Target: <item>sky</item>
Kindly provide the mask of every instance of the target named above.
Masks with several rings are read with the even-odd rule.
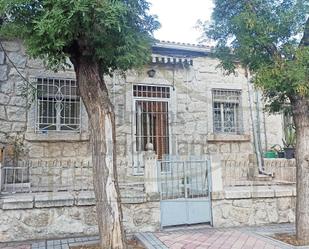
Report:
[[[212,0],[148,0],[152,5],[150,12],[157,15],[161,24],[161,29],[155,32],[155,37],[160,40],[179,42],[190,43],[197,43],[201,35],[201,31],[194,28],[196,25],[198,19],[205,21],[210,20],[212,9],[213,7]]]

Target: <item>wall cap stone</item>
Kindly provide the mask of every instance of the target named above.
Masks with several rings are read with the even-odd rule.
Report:
[[[273,188],[264,187],[260,187],[260,186],[258,187],[253,189],[252,192],[252,197],[255,198],[264,198],[275,197],[275,192]]]
[[[245,189],[235,188],[233,189],[229,189],[224,191],[225,200],[226,199],[248,199],[252,197],[252,191],[251,193],[250,189]]]
[[[289,187],[289,188],[282,186],[274,186],[275,196],[278,197],[297,196],[296,195],[296,187]]]
[[[34,206],[34,200],[32,195],[15,195],[17,196],[2,197],[0,201],[1,205],[1,208],[4,210],[8,210],[27,209],[32,209]]]
[[[83,191],[78,193],[64,192],[57,192],[35,193],[29,193],[13,194],[9,196],[4,196],[0,198],[0,209],[7,210],[23,209],[46,208],[57,207],[80,206],[92,206],[96,205],[95,195],[93,191]],[[159,194],[155,193],[150,195],[141,194],[121,196],[122,204],[138,204],[155,202],[159,202],[160,198]]]
[[[86,192],[82,192],[77,195],[75,195],[75,205],[78,206],[91,206],[96,205],[95,195],[94,192],[90,191],[88,193],[88,191]]]
[[[56,207],[74,206],[74,197],[69,193],[52,193],[51,191],[51,193],[35,195],[35,199],[34,206],[37,208]]]
[[[230,187],[226,188],[222,191],[212,192],[212,200],[236,199],[241,199],[262,198],[267,198],[290,197],[295,197],[296,195],[296,189],[295,185],[287,185],[279,186],[273,185],[275,186],[244,186]]]

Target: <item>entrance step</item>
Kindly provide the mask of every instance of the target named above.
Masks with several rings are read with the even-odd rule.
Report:
[[[169,227],[165,227],[161,230],[164,231],[168,232],[171,231],[180,231],[184,230],[186,231],[190,230],[203,229],[210,229],[214,228],[208,223],[204,223],[206,224],[200,224],[186,225],[182,225]]]

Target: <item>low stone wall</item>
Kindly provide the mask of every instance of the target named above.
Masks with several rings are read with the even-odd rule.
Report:
[[[254,186],[248,187],[243,186],[239,187],[226,188],[221,192],[214,192],[212,198],[213,226],[216,227],[250,226],[276,223],[291,223],[295,221],[295,201],[296,191],[295,186]]]
[[[0,200],[1,204],[0,209],[0,242],[17,241],[52,238],[62,238],[72,236],[97,235],[98,229],[96,219],[96,214],[95,201],[93,193],[81,193],[78,195],[72,195],[69,193],[59,194],[47,193],[49,194],[31,195],[16,195],[13,197],[2,197]],[[148,200],[141,198],[133,200],[123,199],[123,205],[124,221],[125,229],[128,235],[138,231],[154,231],[159,229],[160,225],[160,203],[156,200]]]
[[[273,174],[275,180],[283,182],[288,182],[295,183],[296,181],[296,160],[294,159],[282,159],[276,158],[278,159],[264,159],[265,167],[265,171]]]
[[[95,206],[84,206],[80,207],[72,206],[70,207],[46,208],[22,210],[0,210],[0,242],[19,241],[36,239],[55,238],[61,238],[66,236],[91,235],[96,235],[98,231],[95,218]]]
[[[225,160],[225,159],[221,161],[222,172],[223,184],[226,187],[234,186],[251,185],[252,183],[252,179],[250,179],[250,175],[258,175],[258,167],[256,161],[252,160],[253,155],[251,155],[245,160]],[[295,159],[266,159],[265,157],[264,162],[265,172],[274,175],[269,181],[273,183],[296,183],[296,163]]]

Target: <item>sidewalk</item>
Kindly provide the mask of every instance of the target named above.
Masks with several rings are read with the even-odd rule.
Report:
[[[207,227],[185,227],[165,230],[161,232],[153,233],[140,233],[136,235],[137,239],[144,244],[147,249],[296,249],[309,249],[309,247],[297,247],[291,246],[273,239],[269,237],[277,233],[295,233],[294,225],[290,224],[285,224],[283,225],[276,225],[256,227],[231,228],[223,229],[219,229]],[[68,249],[72,246],[89,245],[97,244],[99,241],[98,235],[93,237],[84,237],[61,239],[35,241],[18,243],[0,243],[0,249]]]
[[[309,247],[296,247],[280,242],[268,237],[277,233],[290,233],[295,232],[294,226],[290,224],[284,225],[277,225],[258,227],[232,228],[228,229],[202,228],[184,228],[177,230],[167,230],[157,233],[141,233],[136,236],[148,249],[282,249],[305,248],[309,248]]]
[[[0,248],[3,249],[68,249],[73,246],[88,245],[98,244],[99,240],[99,236],[94,236],[92,237],[82,237],[74,238],[47,240],[33,241],[17,243],[11,242],[13,243],[0,243]]]

